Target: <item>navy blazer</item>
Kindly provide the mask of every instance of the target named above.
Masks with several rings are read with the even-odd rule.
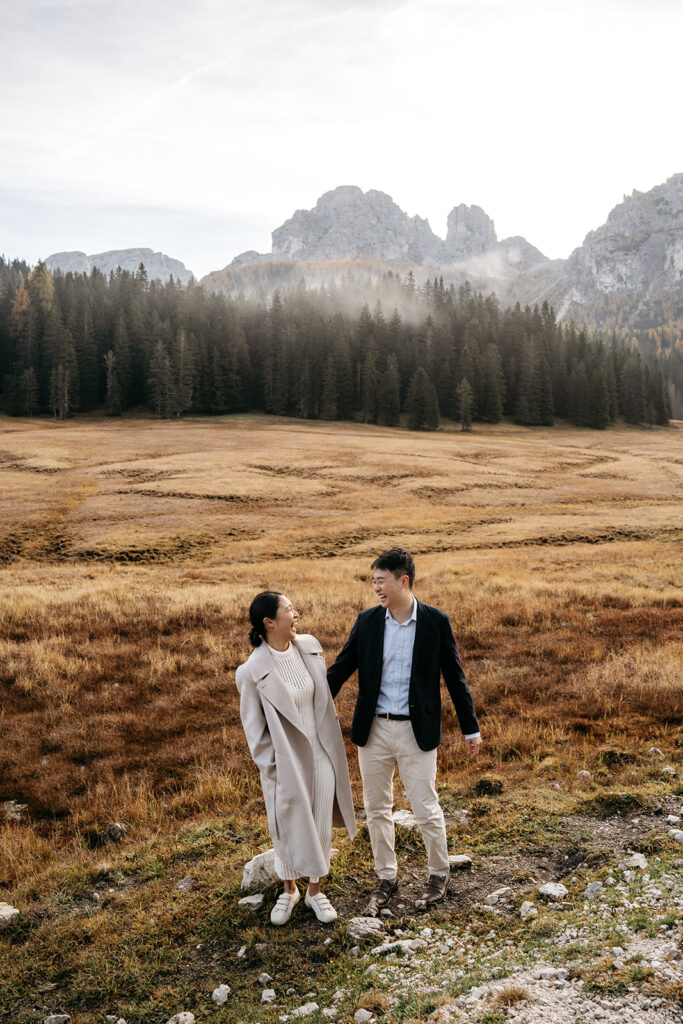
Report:
[[[457,714],[462,732],[467,735],[478,732],[479,728],[473,702],[462,667],[448,616],[441,610],[418,601],[409,695],[409,715],[416,740],[420,748],[426,751],[436,748],[441,740],[441,697],[440,678],[442,674]],[[381,682],[386,609],[378,605],[359,614],[346,642],[333,665],[327,670],[327,681],[334,698],[344,683],[357,669],[358,673],[358,694],[353,717],[351,740],[360,747],[366,744],[374,718]]]

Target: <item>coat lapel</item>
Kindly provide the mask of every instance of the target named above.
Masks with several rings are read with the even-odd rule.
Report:
[[[302,657],[304,663],[312,677],[315,685],[314,696],[314,711],[317,724],[321,723],[327,709],[329,701],[329,688],[327,682],[325,660],[321,653],[308,653],[303,651],[301,646],[297,644],[297,648]]]
[[[264,644],[254,652],[253,678],[260,693],[277,711],[300,731],[305,734],[302,721],[293,699],[289,688],[280,675],[275,662]]]
[[[384,655],[384,638],[386,618],[386,611],[380,604],[376,614],[376,621],[373,625],[375,632],[374,644],[376,692],[379,693],[379,689],[381,685],[382,674]]]

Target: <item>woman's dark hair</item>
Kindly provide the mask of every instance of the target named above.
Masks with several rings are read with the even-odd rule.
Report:
[[[265,590],[256,595],[250,606],[249,616],[252,627],[249,634],[249,639],[252,646],[257,647],[266,639],[266,631],[263,620],[267,618],[275,619],[277,613],[281,592],[276,590]]]

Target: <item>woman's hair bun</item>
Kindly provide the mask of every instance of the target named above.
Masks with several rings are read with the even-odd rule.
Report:
[[[253,647],[257,647],[261,645],[263,639],[255,628],[251,628],[249,634],[249,641]]]

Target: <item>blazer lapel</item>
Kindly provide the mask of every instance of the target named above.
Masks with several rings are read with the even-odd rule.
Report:
[[[427,632],[427,620],[421,603],[417,600],[417,611],[415,637],[411,667],[411,678],[416,678],[418,673],[416,671],[424,644]]]
[[[377,612],[376,619],[376,625],[373,624],[375,631],[374,651],[375,657],[375,677],[376,687],[377,694],[381,685],[383,662],[383,647],[386,617],[386,610],[380,605]]]

